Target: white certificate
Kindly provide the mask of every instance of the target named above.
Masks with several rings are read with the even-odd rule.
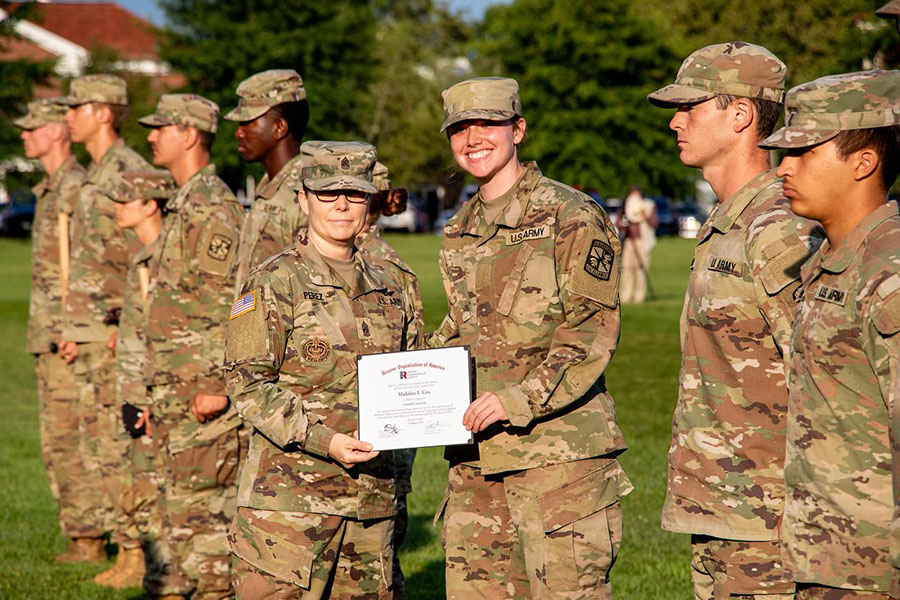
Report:
[[[375,450],[387,450],[472,443],[472,434],[463,426],[463,416],[472,399],[470,356],[468,346],[366,355],[358,356],[358,385],[359,439],[373,444]]]

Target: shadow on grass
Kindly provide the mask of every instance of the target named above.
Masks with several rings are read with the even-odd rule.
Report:
[[[402,545],[404,552],[411,552],[423,547],[429,546],[436,542],[439,543],[440,523],[438,527],[433,526],[433,515],[411,514],[409,516],[407,534]]]
[[[424,563],[416,572],[407,574],[405,580],[406,595],[409,600],[436,600],[445,598],[444,561],[435,559]]]

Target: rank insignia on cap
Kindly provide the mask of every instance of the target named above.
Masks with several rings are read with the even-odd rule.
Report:
[[[212,238],[207,252],[208,256],[216,260],[224,261],[228,256],[234,241],[220,234],[215,234]]]
[[[594,239],[591,243],[591,247],[584,265],[584,269],[587,273],[596,278],[604,281],[608,281],[611,275],[614,258],[614,252],[610,245],[600,240]]]
[[[347,157],[343,157],[341,161],[341,168],[344,170],[349,170],[350,168],[350,162]]]
[[[255,290],[242,296],[235,301],[232,306],[229,319],[234,319],[244,314],[254,311],[256,303],[255,300]]]
[[[312,362],[323,362],[328,358],[330,351],[330,345],[323,339],[314,337],[302,343],[301,352],[304,358],[305,359]]]

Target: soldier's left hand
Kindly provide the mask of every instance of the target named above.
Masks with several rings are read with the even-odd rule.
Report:
[[[109,350],[111,350],[115,354],[117,335],[117,329],[111,335],[106,345]]]
[[[227,408],[228,400],[227,396],[198,393],[194,397],[191,404],[191,411],[197,420],[202,423],[213,418],[223,411]]]
[[[465,412],[463,419],[463,423],[466,428],[474,433],[482,431],[495,422],[508,420],[508,417],[499,397],[492,392],[486,392],[474,401]]]

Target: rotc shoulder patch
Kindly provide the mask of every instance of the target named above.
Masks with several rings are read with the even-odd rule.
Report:
[[[232,320],[240,316],[256,310],[256,290],[247,293],[237,299],[232,306],[229,319]]]
[[[600,240],[593,239],[587,257],[584,264],[584,270],[592,276],[603,281],[609,281],[613,266],[615,255],[610,245]]]

